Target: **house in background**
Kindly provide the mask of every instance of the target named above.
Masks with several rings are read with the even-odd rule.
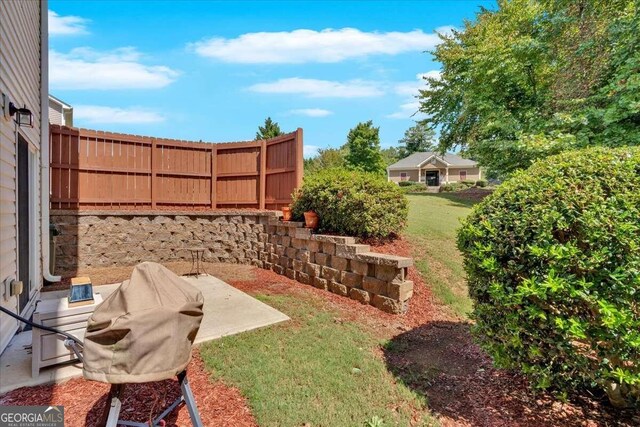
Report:
[[[50,275],[48,258],[49,226],[49,197],[48,56],[47,0],[37,1],[0,1],[0,21],[2,28],[0,32],[0,260],[0,306],[28,318],[34,309],[44,279],[55,282],[60,279]],[[21,326],[11,317],[0,312],[0,354]]]
[[[70,127],[74,126],[73,125],[73,108],[67,104],[63,101],[49,94],[49,106],[48,110],[49,114],[49,122],[52,124]]]
[[[418,152],[398,161],[387,168],[388,180],[397,183],[401,181],[410,181],[422,183],[433,187],[448,183],[458,182],[466,180],[471,180],[476,181],[482,179],[482,174],[477,162],[463,158],[455,154],[449,153],[442,155],[435,152]]]

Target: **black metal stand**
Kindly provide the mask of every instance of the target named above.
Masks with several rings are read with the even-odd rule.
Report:
[[[198,276],[202,274],[208,274],[204,268],[204,256],[205,248],[187,248],[191,253],[192,263],[189,275],[193,275]]]
[[[115,427],[119,425],[138,427],[160,426],[163,418],[173,411],[177,406],[184,402],[188,410],[193,427],[201,427],[203,426],[192,391],[191,390],[186,375],[186,371],[182,371],[177,376],[181,389],[181,396],[170,405],[159,415],[152,420],[151,423],[144,423],[131,421],[121,420],[119,418],[122,403],[121,398],[124,392],[125,384],[112,384],[105,410],[106,420],[104,424],[107,427]]]

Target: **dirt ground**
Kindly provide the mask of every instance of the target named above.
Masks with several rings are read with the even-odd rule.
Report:
[[[388,368],[398,379],[416,392],[426,397],[429,409],[444,427],[455,426],[640,426],[640,414],[627,411],[618,411],[611,407],[604,396],[573,396],[564,403],[547,393],[533,393],[523,377],[514,372],[494,368],[488,355],[473,342],[469,323],[455,315],[436,300],[415,268],[409,268],[409,279],[414,281],[414,294],[406,315],[391,315],[349,299],[299,283],[269,271],[241,265],[206,264],[207,271],[247,293],[298,295],[302,298],[315,297],[330,309],[340,311],[341,317],[338,322],[360,322],[391,343],[379,352]],[[19,389],[0,397],[0,406],[20,402],[53,402],[74,408],[68,425],[94,425],[106,398],[107,386],[79,379],[58,385]],[[200,411],[207,414],[206,425],[234,426],[251,426],[255,424],[245,401],[238,391],[218,382],[211,382],[196,352],[189,374]],[[172,399],[161,391],[172,385],[170,381],[158,386],[137,386],[132,398],[125,403],[129,415],[141,420],[151,412],[150,401],[160,406],[160,400]],[[81,273],[90,276],[94,284],[115,283],[127,278],[132,268],[115,269],[91,269]],[[407,240],[399,239],[373,247],[375,251],[405,256],[412,252]],[[185,425],[188,415],[183,408],[169,420],[169,425]],[[180,274],[188,272],[191,263],[170,263],[167,267]]]

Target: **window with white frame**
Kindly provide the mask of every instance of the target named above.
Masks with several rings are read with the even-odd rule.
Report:
[[[463,181],[467,179],[467,172],[464,170],[460,170],[459,173],[459,177],[460,181]]]
[[[400,176],[401,181],[407,181],[408,179],[407,173],[406,172],[402,172],[401,171]]]

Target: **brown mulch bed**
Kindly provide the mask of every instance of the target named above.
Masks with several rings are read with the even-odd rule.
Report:
[[[425,396],[430,410],[437,416],[443,426],[569,426],[593,427],[598,426],[640,426],[640,414],[629,411],[619,411],[611,406],[605,396],[572,396],[565,404],[548,393],[533,393],[525,378],[515,372],[493,367],[490,357],[474,343],[470,330],[470,323],[454,315],[448,308],[437,301],[415,267],[410,267],[408,275],[414,282],[414,295],[410,301],[409,313],[400,317],[408,330],[393,337],[392,342],[402,351],[385,351],[384,357],[390,371],[416,392]],[[411,247],[405,239],[399,239],[374,246],[373,251],[401,256],[411,256]]]
[[[61,384],[19,388],[0,396],[0,405],[63,405],[65,409],[65,426],[99,426],[106,403],[110,386],[108,384],[80,379],[73,379]],[[189,380],[204,426],[253,427],[257,425],[247,405],[246,400],[236,388],[229,387],[221,382],[212,382],[196,349],[187,371]],[[180,392],[177,380],[166,380],[161,382],[128,385],[125,389],[120,418],[133,421],[148,422],[151,416],[156,416],[179,396]],[[166,426],[182,426],[191,425],[190,419],[186,406],[181,405],[176,409],[165,418]]]
[[[457,197],[468,200],[475,201],[480,201],[489,195],[493,193],[493,189],[475,187],[471,187],[454,193]]]

